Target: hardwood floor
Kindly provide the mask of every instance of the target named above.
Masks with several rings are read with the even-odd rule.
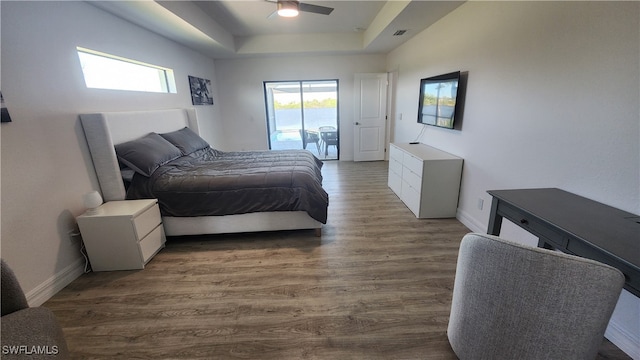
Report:
[[[327,162],[323,170],[325,188],[330,195],[329,218],[320,239],[311,231],[299,231],[169,238],[166,247],[143,270],[84,274],[44,304],[56,314],[62,325],[71,351],[78,359],[384,359],[456,359],[447,341],[446,332],[459,241],[469,230],[455,219],[418,220],[387,187],[387,162]],[[605,344],[601,359],[621,359],[618,349]]]

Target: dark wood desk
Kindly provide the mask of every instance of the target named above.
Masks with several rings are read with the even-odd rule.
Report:
[[[488,230],[488,234],[499,235],[503,218],[506,218],[539,238],[538,247],[553,249],[602,262],[617,268],[625,274],[625,289],[640,297],[640,216],[611,207],[559,189],[548,188],[542,189],[494,190],[488,192],[493,198]]]

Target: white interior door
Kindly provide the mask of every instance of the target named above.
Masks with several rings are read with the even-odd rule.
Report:
[[[371,73],[367,74],[356,74],[355,78],[354,91],[355,95],[354,104],[355,111],[354,118],[354,161],[367,161],[384,160],[385,156],[385,145],[387,90],[388,82],[386,73]]]

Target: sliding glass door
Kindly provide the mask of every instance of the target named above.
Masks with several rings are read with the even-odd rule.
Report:
[[[265,99],[265,104],[267,112],[267,126],[270,149],[307,149],[321,159],[339,159],[338,114],[338,80],[321,80],[319,81],[280,81],[264,83]]]

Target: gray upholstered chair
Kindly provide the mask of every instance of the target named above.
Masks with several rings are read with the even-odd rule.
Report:
[[[595,359],[606,328],[624,284],[624,276],[619,270],[598,262],[561,253],[522,245],[485,234],[467,234],[462,240],[459,252],[448,331],[449,342],[457,356],[462,360],[469,359]]]
[[[2,345],[1,359],[65,359],[69,358],[67,346],[61,328],[52,312],[44,307],[30,307],[13,271],[8,266],[4,260],[0,260],[1,304],[1,315],[0,322],[1,330],[0,341]]]

